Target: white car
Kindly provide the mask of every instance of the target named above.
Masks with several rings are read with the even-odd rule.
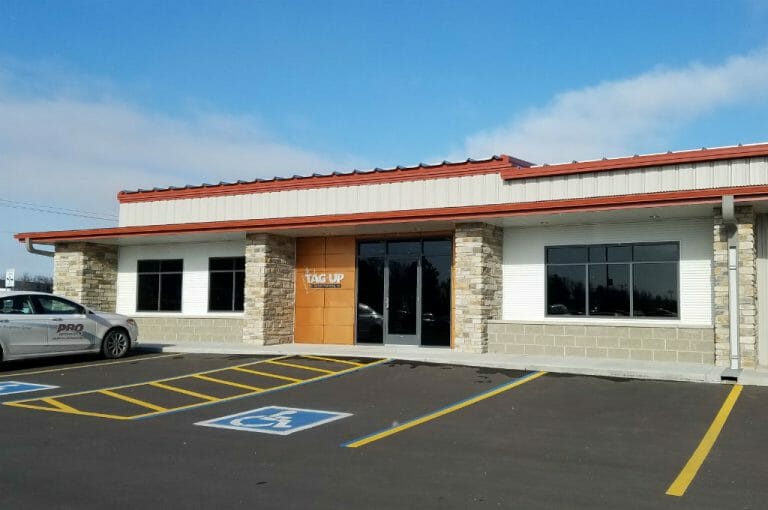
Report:
[[[0,294],[0,360],[10,360],[37,357],[99,352],[106,358],[121,358],[136,344],[138,339],[138,328],[134,320],[118,314],[95,311],[75,302],[52,294],[36,292],[10,292]]]

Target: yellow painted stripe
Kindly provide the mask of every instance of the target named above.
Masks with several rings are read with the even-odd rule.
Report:
[[[304,355],[303,358],[311,359],[315,360],[331,362],[346,364],[356,366],[365,366],[364,363],[355,362],[347,360],[330,358],[326,357],[309,355]]]
[[[402,424],[362,438],[342,445],[349,448],[355,448],[363,446],[385,438],[441,417],[467,407],[522,385],[538,378],[546,374],[546,372],[535,372],[531,374],[503,385],[496,388],[442,409]]]
[[[0,377],[1,378],[22,376],[65,371],[84,368],[95,368],[103,366],[137,362],[141,361],[165,358],[180,355],[177,353],[173,353],[171,354],[167,354],[154,356],[130,358],[117,361],[98,363],[94,363],[51,369],[23,372],[3,373]]]
[[[708,456],[739,397],[743,389],[743,385],[734,385],[709,428],[696,449],[677,477],[666,491],[666,495],[679,497],[684,495],[687,489]]]
[[[133,420],[160,415],[170,412],[183,411],[209,405],[213,402],[200,402],[172,408],[162,412],[150,412],[128,416],[113,415],[81,411],[74,414],[120,420]],[[322,380],[364,368],[372,367],[389,362],[392,359],[386,358],[365,365],[365,367],[354,367],[329,374],[264,390],[265,393],[274,390],[280,390]],[[23,400],[3,403],[3,405],[39,410],[66,413],[67,411],[31,404],[31,402],[39,402],[40,399]],[[189,374],[170,379],[166,379],[110,388],[111,390],[144,385],[153,382],[162,382],[209,373],[213,371],[207,371],[196,374]],[[81,392],[55,396],[56,398],[95,393],[99,390],[89,390]],[[248,395],[247,393],[219,399],[215,403],[231,401]],[[250,362],[240,366],[249,366],[264,363],[270,360],[263,360],[256,362]],[[292,356],[280,356],[270,359],[275,360],[288,358]]]
[[[254,362],[253,361],[224,368],[204,371],[167,378],[159,379],[112,387],[102,388],[101,390],[116,390],[129,388],[133,388],[149,384],[153,382],[159,382],[164,383],[195,376],[196,375],[213,373],[238,367],[255,365],[265,363],[269,361],[285,359],[291,356],[284,355]],[[53,395],[54,398],[58,398],[97,393],[101,389],[96,389],[57,395]],[[37,398],[14,401],[15,402],[26,402],[40,400]],[[6,402],[5,406],[12,402]]]
[[[167,408],[157,405],[112,391],[108,390],[100,390],[97,392],[114,398],[115,398],[159,412],[167,411]]]
[[[281,375],[264,372],[249,369],[242,367],[238,367],[231,369],[238,371],[246,373],[264,376],[283,380],[293,382],[299,382],[303,380],[294,378]]]
[[[230,381],[220,379],[204,375],[196,375],[192,377],[220,384],[227,385],[240,388],[245,389],[252,391],[257,392],[263,391],[263,388],[260,388],[247,385]]]
[[[23,402],[11,402],[4,404],[9,406],[37,410],[56,412],[84,416],[88,416],[121,420],[134,419],[140,415],[126,416],[114,415],[99,413],[76,410],[72,411],[61,409],[44,406],[40,406]]]
[[[217,401],[221,399],[208,395],[201,393],[158,382],[153,382],[148,384],[150,385],[159,388],[187,395],[201,399],[209,401]]]
[[[72,413],[76,413],[80,412],[80,411],[70,406],[58,401],[53,398],[42,398],[41,401],[46,403],[59,409],[60,410]]]
[[[290,363],[279,361],[267,361],[267,363],[272,364],[290,367],[296,368],[318,372],[326,374],[331,374],[338,373],[333,371],[329,370],[312,367]]]

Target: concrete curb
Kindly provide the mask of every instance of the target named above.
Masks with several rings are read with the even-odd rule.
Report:
[[[725,367],[687,363],[616,360],[518,355],[460,353],[441,348],[396,347],[380,346],[355,346],[292,344],[257,346],[238,344],[210,343],[193,344],[181,343],[141,342],[141,348],[160,352],[225,354],[278,355],[317,355],[391,358],[400,360],[482,367],[537,371],[605,377],[708,383],[723,383],[721,376]],[[768,369],[744,369],[737,380],[740,385],[768,386]]]

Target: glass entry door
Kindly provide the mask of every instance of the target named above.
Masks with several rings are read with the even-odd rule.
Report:
[[[382,343],[398,345],[450,346],[452,240],[444,238],[427,238],[415,240],[363,241],[358,243],[357,309],[356,326],[356,338],[358,343]]]
[[[386,343],[402,345],[420,345],[420,328],[421,304],[420,271],[421,241],[389,241],[387,245],[388,256],[386,270],[387,284],[385,290]]]

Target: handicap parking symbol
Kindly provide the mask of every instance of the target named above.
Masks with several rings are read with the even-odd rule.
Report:
[[[45,385],[13,381],[2,381],[0,384],[0,396],[36,391],[58,388],[58,386]]]
[[[202,426],[280,435],[286,435],[350,416],[350,413],[346,413],[275,406],[269,406],[196,423]]]

